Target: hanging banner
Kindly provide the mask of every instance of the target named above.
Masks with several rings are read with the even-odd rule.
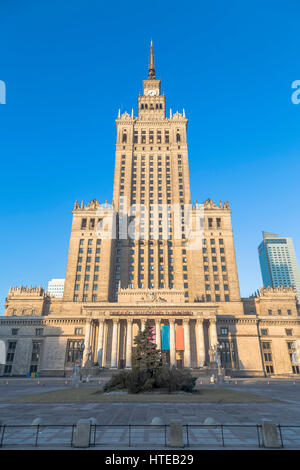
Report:
[[[175,324],[176,340],[176,350],[179,351],[184,351],[184,332],[183,327],[184,326]]]
[[[148,338],[151,343],[155,344],[156,342],[156,330],[155,326],[151,326],[150,328],[151,336],[153,337]]]
[[[170,350],[169,335],[169,325],[163,325],[162,328],[162,350]]]

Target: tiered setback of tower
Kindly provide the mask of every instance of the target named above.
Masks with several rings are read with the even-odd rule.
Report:
[[[236,262],[230,209],[228,202],[216,204],[209,198],[202,204],[191,204],[185,112],[172,114],[167,119],[165,95],[161,93],[161,82],[155,78],[153,50],[151,45],[149,72],[148,79],[143,81],[143,92],[138,99],[138,115],[119,112],[116,122],[117,132],[114,185],[112,204],[101,204],[95,199],[88,204],[76,202],[74,207],[63,299],[51,297],[40,288],[11,288],[5,303],[5,316],[0,319],[0,339],[5,342],[7,350],[6,364],[0,367],[0,375],[22,375],[38,372],[42,375],[70,375],[80,360],[80,343],[84,342],[83,364],[92,372],[97,371],[99,366],[111,368],[131,367],[134,338],[147,319],[153,323],[157,347],[161,348],[162,326],[169,327],[169,348],[164,354],[164,359],[171,365],[196,368],[215,367],[218,360],[225,373],[237,376],[248,375],[294,375],[300,372],[297,358],[300,335],[300,323],[296,293],[292,288],[267,288],[248,299],[241,299]],[[179,332],[184,341],[178,341]]]

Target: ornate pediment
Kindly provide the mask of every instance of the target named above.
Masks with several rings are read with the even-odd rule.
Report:
[[[128,112],[126,112],[124,113],[119,117],[123,120],[130,120],[131,118],[130,114]]]
[[[100,205],[99,201],[97,199],[93,199],[93,201],[92,199],[86,207],[88,209],[93,209],[93,210],[98,208]]]
[[[215,204],[215,202],[209,198],[205,200],[203,204],[204,208],[209,209],[229,209],[229,202],[227,201],[223,203],[221,200],[219,203],[219,205]]]
[[[287,294],[292,294],[296,295],[296,291],[294,287],[290,286],[286,286],[286,287],[282,285],[282,286],[275,287],[271,287],[271,286],[261,288],[256,294],[256,297],[261,297],[278,295]]]
[[[125,289],[120,288],[118,291],[118,303],[125,303],[129,302],[140,303],[184,303],[184,290],[168,289],[133,289],[129,288]]]
[[[83,201],[80,203],[76,201],[75,200],[74,210],[94,210],[111,209],[112,207],[112,205],[108,204],[106,200],[104,204],[100,204],[100,203],[97,199],[93,199],[86,205],[84,205],[84,201]]]
[[[167,302],[167,300],[168,299],[164,298],[157,293],[146,293],[145,295],[141,297],[141,301],[152,302]]]

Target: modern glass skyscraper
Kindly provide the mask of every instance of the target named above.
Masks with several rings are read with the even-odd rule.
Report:
[[[294,248],[292,238],[288,237],[280,237],[276,234],[266,232],[262,232],[263,236],[263,240],[258,249],[263,282],[265,287],[270,286],[274,287],[283,286],[292,286],[296,288],[297,295],[300,300],[300,276],[299,272]]]

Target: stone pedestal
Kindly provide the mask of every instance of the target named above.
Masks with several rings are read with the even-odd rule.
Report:
[[[88,418],[87,420],[82,419],[77,422],[74,439],[74,447],[86,448],[89,447],[90,439],[90,432],[91,422]]]
[[[281,446],[279,442],[277,429],[275,423],[270,421],[262,421],[262,434],[263,446],[267,448],[280,448]]]
[[[171,422],[170,425],[170,446],[173,447],[182,447],[184,446],[183,439],[183,431],[182,424],[179,422]]]

